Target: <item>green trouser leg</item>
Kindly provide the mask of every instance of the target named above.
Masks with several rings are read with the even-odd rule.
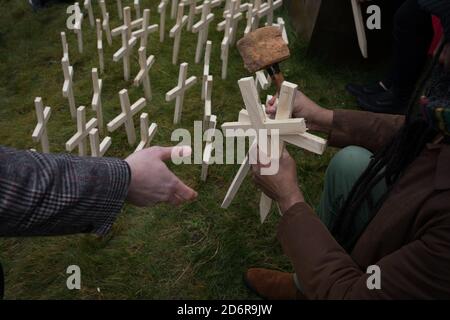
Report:
[[[366,169],[370,161],[372,156],[371,152],[363,148],[355,146],[350,146],[341,150],[334,156],[329,165],[326,172],[324,188],[319,205],[317,208],[316,213],[329,230],[331,230],[335,222],[340,209],[351,191],[353,186],[360,176]],[[358,230],[363,230],[369,221],[369,217],[371,212],[367,203],[364,203],[354,217],[356,224]],[[387,188],[385,181],[381,181],[370,193],[374,204],[385,192]],[[302,290],[297,278],[294,274],[294,279],[299,289]]]

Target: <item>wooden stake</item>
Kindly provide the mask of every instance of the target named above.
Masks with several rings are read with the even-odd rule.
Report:
[[[178,0],[172,0],[171,3],[171,19],[175,19],[177,15],[178,5]]]
[[[99,60],[100,72],[103,73],[104,71],[104,63],[103,44],[103,35],[101,25],[101,21],[100,19],[96,19],[97,42],[97,48]]]
[[[203,154],[202,164],[201,179],[201,180],[205,182],[207,178],[208,174],[208,170],[211,160],[212,153],[213,149],[213,139],[214,132],[216,128],[217,119],[215,115],[211,115],[208,128],[206,134],[206,142]]]
[[[117,0],[117,4],[118,16],[120,20],[123,20],[123,15],[122,2],[121,0]]]
[[[136,19],[140,19],[141,17],[141,11],[140,4],[140,0],[134,0],[134,6],[136,15]]]
[[[103,114],[102,107],[102,101],[101,97],[102,89],[102,81],[98,76],[98,72],[96,68],[93,68],[92,71],[93,93],[93,97],[91,101],[91,104],[92,108],[96,113],[97,118],[98,122],[98,127],[101,134],[103,134],[104,130]]]
[[[42,150],[43,153],[50,153],[48,136],[46,127],[50,117],[51,113],[51,108],[47,106],[44,110],[42,99],[41,97],[37,97],[34,102],[36,111],[37,121],[38,122],[33,132],[32,137],[35,142],[41,142]]]
[[[68,98],[69,105],[71,116],[74,120],[76,117],[76,109],[74,96],[73,89],[73,67],[69,65],[68,57],[63,57],[61,61],[62,65],[62,69],[64,74],[64,82],[62,90],[63,97]]]
[[[205,98],[204,111],[203,124],[204,128],[208,128],[210,125],[209,126],[210,119],[212,115],[212,96],[213,80],[213,76],[209,75],[207,79],[205,91]]]
[[[137,152],[142,150],[148,147],[155,135],[157,130],[157,124],[153,122],[149,128],[149,123],[148,114],[146,113],[142,113],[140,117],[140,128],[141,140],[134,152]]]
[[[359,0],[352,0],[351,3],[352,3],[352,7],[355,24],[358,39],[358,43],[362,54],[364,58],[368,58],[367,38],[366,35],[364,21],[362,16],[361,5],[361,4]]]
[[[92,4],[91,0],[85,0],[84,3],[84,7],[88,12],[89,21],[92,28],[93,27],[95,26],[95,21],[93,11]]]
[[[109,21],[109,13],[106,13],[106,15],[102,23],[102,27],[105,32],[107,41],[110,47],[112,44],[112,36]]]
[[[231,19],[232,19],[231,15],[228,15],[226,19],[227,23],[225,29],[224,39],[222,40],[221,47],[222,72],[222,78],[224,81],[227,77],[228,59],[229,54],[229,50],[231,43]]]
[[[61,37],[63,52],[63,57],[66,57],[70,64],[69,53],[69,52],[67,40],[65,32],[61,32]]]
[[[80,15],[76,17],[76,21],[74,27],[74,31],[77,37],[78,43],[79,54],[83,53],[83,38],[82,29],[83,15],[84,14],[80,13]],[[78,9],[77,8],[75,12],[81,12],[79,5],[79,3],[75,1],[75,5]]]
[[[91,130],[97,126],[97,119],[93,118],[86,124],[86,114],[84,106],[80,106],[77,110],[77,133],[69,139],[66,143],[66,149],[69,153],[76,147],[78,146],[79,154],[81,156],[87,156],[87,147],[86,140],[88,135]]]
[[[160,15],[160,23],[159,27],[160,33],[160,41],[161,43],[164,42],[165,34],[165,27],[166,15],[166,11],[168,3],[169,0],[162,0],[158,7],[158,12]]]
[[[212,46],[212,42],[211,41],[207,41],[204,59],[204,64],[203,73],[202,86],[201,99],[205,101],[206,91],[206,85],[207,83],[210,70],[210,62]]]
[[[130,102],[127,89],[122,89],[119,93],[120,100],[122,112],[115,118],[107,124],[107,128],[109,132],[113,132],[123,125],[125,126],[126,131],[129,145],[133,145],[136,141],[136,136],[134,124],[133,117],[145,107],[146,103],[145,98],[141,98],[136,102],[130,106]]]
[[[182,63],[180,66],[180,70],[179,74],[178,85],[170,91],[166,93],[166,102],[172,101],[176,97],[176,104],[174,116],[174,124],[178,124],[181,118],[183,106],[185,92],[196,83],[197,79],[195,76],[191,76],[190,78],[186,80],[187,77],[188,63]]]

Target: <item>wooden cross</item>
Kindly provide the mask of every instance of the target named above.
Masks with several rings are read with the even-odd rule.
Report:
[[[236,0],[236,4],[233,4],[231,0],[229,2],[228,0],[225,9],[223,13],[223,18],[225,18],[229,14],[233,15],[238,13],[242,13],[248,10],[249,6],[253,4],[247,3],[241,4],[241,0]],[[217,29],[219,31],[223,31],[224,29],[226,24],[226,20],[223,20],[218,24]]]
[[[250,31],[249,32],[253,31],[259,28],[260,20],[259,16],[258,16],[262,6],[262,0],[254,0],[252,15],[252,27]]]
[[[282,37],[286,44],[289,44],[289,40],[287,34],[285,23],[284,19],[282,17],[278,17],[277,19],[277,23],[272,25],[278,27],[279,27],[282,33]]]
[[[99,3],[101,9],[103,21],[102,22],[102,27],[106,34],[106,38],[109,45],[111,46],[112,44],[112,37],[110,25],[109,21],[110,20],[109,15],[109,14],[106,10],[105,0],[100,0]]]
[[[112,36],[114,37],[122,34],[122,29],[126,27],[128,28],[128,36],[130,39],[132,35],[132,31],[137,28],[142,27],[143,22],[142,18],[134,20],[132,20],[131,15],[131,10],[129,6],[123,8],[123,24],[115,28],[111,31]]]
[[[68,61],[70,61],[69,56],[69,52],[67,40],[65,32],[61,32],[61,39],[63,51],[63,57],[66,57]]]
[[[123,20],[123,15],[122,2],[121,0],[117,0],[117,4],[118,16],[120,20]]]
[[[136,19],[140,19],[141,17],[140,0],[134,0],[134,6],[136,15]]]
[[[255,84],[258,94],[261,90],[267,90],[269,89],[272,82],[272,80],[270,76],[268,74],[266,77],[265,71],[261,70],[262,71],[257,71],[255,75]]]
[[[73,67],[69,65],[69,62],[68,57],[63,57],[61,61],[64,77],[64,82],[62,90],[63,97],[68,98],[70,111],[72,118],[76,118],[76,111],[75,100],[73,90]]]
[[[170,31],[170,37],[175,39],[174,40],[172,62],[174,65],[177,64],[180,45],[182,31],[187,22],[188,18],[189,17],[184,15],[184,4],[180,3],[178,7],[177,20],[175,25]]]
[[[205,96],[206,94],[204,107],[203,128],[207,128],[211,125],[209,125],[212,114],[212,96],[213,80],[213,76],[209,74],[207,81],[205,91],[206,89]]]
[[[145,98],[141,98],[132,105],[130,105],[130,102],[127,89],[122,89],[119,93],[121,108],[122,112],[115,118],[108,123],[107,126],[109,132],[113,132],[123,125],[125,126],[128,141],[129,145],[133,145],[136,141],[136,136],[134,124],[133,117],[145,107],[146,103]]]
[[[41,97],[36,97],[34,103],[35,103],[35,107],[37,119],[38,122],[32,134],[32,137],[35,142],[41,142],[42,150],[43,153],[50,153],[48,136],[46,127],[50,117],[51,113],[51,107],[46,106],[44,110],[42,99]]]
[[[212,9],[217,7],[221,5],[223,0],[210,0],[210,8]],[[197,6],[196,7],[196,14],[200,14],[201,13],[203,9],[204,3]]]
[[[212,42],[211,41],[207,41],[204,59],[203,77],[202,82],[202,88],[201,99],[205,101],[206,91],[206,86],[210,70],[210,62],[212,46]]]
[[[171,15],[170,13],[171,19],[175,19],[177,15],[178,4],[178,0],[172,0],[171,3]]]
[[[229,50],[231,43],[231,35],[232,31],[231,22],[232,18],[229,14],[226,19],[227,23],[225,29],[224,37],[221,43],[221,49],[222,71],[222,78],[224,81],[227,77],[228,59],[229,54]]]
[[[214,144],[213,143],[213,138],[216,127],[217,121],[217,119],[215,115],[211,115],[208,128],[206,132],[206,142],[203,154],[202,163],[201,180],[205,182],[207,178],[208,174],[208,170],[211,160],[212,153]]]
[[[249,3],[251,4],[248,4],[247,14],[246,12],[247,23],[246,27],[244,31],[244,35],[246,35],[253,31],[254,31],[255,19],[255,18],[257,15],[257,10],[254,10],[253,5],[253,4]]]
[[[74,11],[76,12],[80,12],[80,14],[75,16],[77,17],[76,18],[74,27],[74,31],[77,37],[79,53],[83,53],[83,39],[82,30],[83,14],[80,10],[79,3],[77,2],[75,2],[75,7],[78,8]]]
[[[233,46],[235,42],[239,22],[243,17],[242,13],[241,13],[239,8],[240,6],[240,0],[232,0],[231,2],[230,9],[227,11],[229,12],[226,16],[225,20],[218,24],[217,30],[220,31],[224,31],[225,29],[225,34],[228,30],[230,41],[230,45]],[[229,27],[227,27],[227,20],[230,20]]]
[[[128,81],[130,76],[130,57],[132,49],[136,43],[138,39],[134,37],[130,39],[128,37],[128,27],[124,27],[122,30],[122,46],[113,56],[113,62],[117,62],[121,59],[123,60],[124,76],[125,81]]]
[[[258,17],[261,18],[265,16],[267,17],[267,23],[270,27],[273,23],[273,19],[274,15],[273,14],[276,9],[280,8],[283,4],[283,0],[267,0],[267,3],[263,6],[262,6],[258,12]]]
[[[257,92],[254,79],[250,77],[239,80],[239,86],[245,103],[246,109],[241,111],[239,117],[239,122],[235,123],[223,123],[222,129],[227,137],[234,136],[240,136],[251,135],[250,131],[246,133],[242,130],[254,129],[258,132],[261,129],[268,129],[268,135],[275,135],[279,137],[281,141],[287,142],[318,154],[323,154],[327,142],[323,139],[306,133],[306,127],[304,119],[291,119],[297,86],[288,82],[284,82],[282,86],[275,120],[268,119],[264,111]],[[250,159],[249,154],[247,154],[225,197],[221,208],[227,208],[235,196],[250,168]],[[260,209],[261,223],[265,220],[270,210],[271,200],[265,195],[260,198]],[[255,138],[250,148],[249,153],[254,152],[260,142]],[[240,131],[231,131],[227,129],[243,129]],[[280,142],[280,148],[285,146]],[[262,149],[269,150],[264,145]]]
[[[178,85],[170,91],[166,93],[166,102],[172,101],[176,97],[176,104],[174,116],[174,124],[178,124],[181,118],[185,93],[187,90],[195,84],[197,80],[196,76],[192,76],[186,80],[187,77],[188,63],[182,63],[180,66],[179,76],[178,81]]]
[[[142,150],[148,147],[155,135],[158,127],[156,123],[152,123],[149,128],[149,118],[147,113],[142,113],[140,117],[140,128],[141,140],[134,152],[137,152]]]
[[[196,6],[197,0],[182,0],[185,5],[189,5],[188,21],[187,28],[188,31],[191,31],[193,26],[196,12]]]
[[[99,131],[97,128],[93,128],[95,129],[90,130],[89,135],[90,142],[91,152],[92,157],[103,157],[104,155],[111,145],[112,141],[110,137],[105,137],[100,144]]]
[[[100,72],[103,73],[104,71],[104,62],[103,43],[103,35],[101,25],[101,21],[100,19],[96,19],[96,23],[97,43],[97,49],[98,53],[99,61]]]
[[[168,3],[169,0],[162,0],[158,7],[158,12],[160,15],[160,23],[159,27],[160,33],[160,41],[161,43],[164,42],[165,34],[165,27],[166,15],[166,11]]]
[[[148,36],[149,34],[157,31],[158,29],[158,24],[156,24],[150,25],[150,9],[145,9],[142,23],[142,28],[132,33],[133,37],[139,38],[141,39],[140,44],[141,47],[147,47],[148,40]]]
[[[69,139],[66,143],[66,151],[70,152],[76,147],[78,146],[79,154],[81,156],[87,156],[87,147],[86,140],[88,135],[91,130],[97,126],[97,119],[93,118],[86,124],[86,111],[84,106],[80,106],[77,110],[77,133]]]
[[[357,34],[358,42],[361,52],[364,58],[368,58],[368,53],[367,40],[364,21],[362,14],[360,1],[356,0],[351,0],[352,8],[355,24]]]
[[[97,118],[98,122],[98,127],[101,134],[103,134],[104,123],[103,119],[102,102],[101,96],[102,90],[102,81],[98,76],[98,72],[96,68],[93,68],[92,71],[93,93],[93,97],[91,101],[91,104],[92,108],[96,113]]]
[[[140,70],[134,80],[134,85],[139,86],[142,82],[144,89],[144,95],[148,102],[152,99],[152,94],[150,81],[149,72],[155,61],[154,55],[152,55],[147,58],[146,55],[146,47],[140,47],[139,52],[139,60]]]
[[[84,8],[88,11],[88,15],[91,27],[94,27],[95,25],[95,21],[93,11],[92,5],[92,1],[90,0],[85,0],[84,3]]]
[[[214,15],[211,11],[210,4],[212,3],[208,0],[206,0],[203,5],[201,20],[192,27],[193,33],[198,33],[198,39],[197,43],[195,59],[195,63],[199,63],[201,59],[202,52],[206,42],[208,40],[209,24],[214,20]]]

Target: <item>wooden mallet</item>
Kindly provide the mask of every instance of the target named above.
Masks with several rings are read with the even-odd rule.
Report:
[[[269,26],[267,27],[260,28],[248,34],[238,41],[237,46],[241,56],[243,59],[245,68],[252,74],[263,69],[267,70],[277,88],[277,94],[280,91],[284,78],[280,70],[279,63],[290,58],[290,51],[287,45],[283,39],[281,30],[275,26]]]

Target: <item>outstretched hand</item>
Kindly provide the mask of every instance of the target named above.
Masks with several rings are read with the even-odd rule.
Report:
[[[169,170],[164,161],[170,160],[172,154],[178,155],[182,157],[189,156],[192,152],[190,148],[186,147],[152,147],[130,155],[126,160],[131,169],[131,182],[129,188],[127,199],[131,204],[144,207],[153,205],[162,202],[166,202],[176,206],[188,201],[194,200],[198,194],[184,183],[174,174]]]

